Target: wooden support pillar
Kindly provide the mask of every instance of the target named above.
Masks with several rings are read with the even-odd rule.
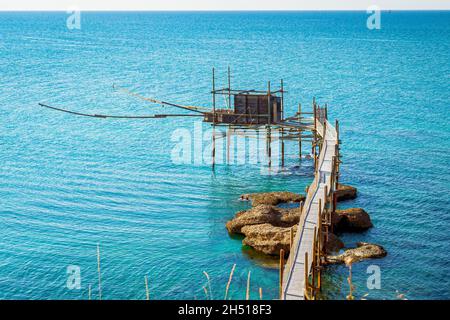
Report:
[[[279,299],[282,300],[283,300],[283,282],[284,264],[284,250],[282,249],[280,249],[280,253],[279,270]]]
[[[340,140],[339,135],[339,123],[337,119],[335,121],[335,129],[337,134],[337,138],[338,144],[339,146],[339,138]]]
[[[314,227],[313,246],[312,254],[311,273],[311,284],[312,290],[315,290],[316,286],[316,264],[317,254],[316,256],[317,250],[317,227]]]
[[[339,144],[337,145],[336,154],[336,159],[335,164],[336,162],[335,171],[335,184],[334,189],[337,191],[339,187]]]
[[[331,216],[335,213],[337,205],[337,197],[335,192],[333,192],[333,209],[330,213],[330,232],[333,232],[333,220],[332,222],[333,216]]]
[[[318,245],[317,262],[315,267],[316,269],[316,295],[321,289],[321,274],[320,257],[320,237],[318,241]]]
[[[317,163],[318,159],[317,160],[317,155],[314,151],[314,169],[316,173],[318,169]]]

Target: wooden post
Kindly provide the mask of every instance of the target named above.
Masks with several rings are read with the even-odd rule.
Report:
[[[318,158],[317,160],[317,155],[314,151],[314,169],[316,173],[318,170],[317,162]]]
[[[336,196],[334,192],[333,193],[333,198],[334,206],[333,204],[334,210],[329,212],[329,232],[332,233],[333,231],[333,214],[335,213],[336,207]]]
[[[283,282],[284,264],[284,250],[282,249],[280,249],[280,253],[279,270],[279,299],[282,300],[283,300]]]
[[[339,144],[339,123],[337,119],[335,121],[335,127],[337,135],[337,136],[338,146]]]
[[[317,227],[314,227],[313,245],[312,256],[311,270],[312,278],[312,287],[314,290],[315,286],[315,278],[316,274],[315,269],[317,256],[316,258],[316,249],[317,243],[316,245],[317,239]]]
[[[316,255],[317,253],[316,263],[317,279],[317,285],[316,287],[318,291],[320,291],[321,285],[321,272],[320,267],[321,261],[320,263],[321,255],[321,225],[319,225],[318,237],[317,242],[317,250]]]
[[[339,185],[339,141],[338,139],[338,144],[335,151],[336,155],[336,159],[335,164],[336,162],[335,175],[335,187],[334,187],[337,192]]]

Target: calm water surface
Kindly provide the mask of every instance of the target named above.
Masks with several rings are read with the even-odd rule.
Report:
[[[211,276],[212,296],[221,299],[233,263],[238,264],[231,287],[231,298],[244,298],[247,273],[251,271],[251,298],[257,298],[259,286],[268,300],[277,297],[278,270],[268,268],[242,250],[241,239],[229,237],[223,224],[248,204],[237,201],[240,193],[276,190],[302,192],[312,179],[310,164],[305,162],[296,170],[295,146],[288,146],[288,168],[282,175],[262,176],[258,166],[218,166],[214,176],[209,165],[174,165],[171,160],[173,130],[181,127],[193,131],[195,118],[154,120],[105,120],[75,117],[38,108],[38,101],[91,113],[138,114],[167,113],[172,110],[144,103],[112,90],[113,82],[144,94],[186,104],[210,106],[210,69],[217,68],[219,86],[226,86],[226,69],[229,64],[234,71],[232,81],[237,88],[264,89],[268,80],[276,83],[283,77],[287,90],[286,113],[294,113],[298,102],[309,108],[313,96],[330,106],[329,117],[340,119],[343,157],[342,181],[358,187],[360,197],[340,207],[361,206],[371,214],[375,227],[364,234],[342,236],[348,247],[360,241],[381,243],[390,253],[386,258],[355,264],[354,275],[357,298],[369,292],[368,298],[396,299],[396,290],[410,299],[450,299],[450,223],[449,126],[450,76],[450,14],[446,12],[383,13],[381,31],[371,31],[366,28],[366,13],[82,13],[82,30],[67,30],[65,13],[0,13],[0,299],[86,299],[91,284],[93,298],[98,298],[96,246],[100,242],[104,299],[141,299],[145,298],[144,276],[148,274],[151,299],[204,298],[205,270]],[[348,291],[345,266],[330,267],[325,274],[326,297],[343,299]],[[380,266],[382,274],[382,290],[366,289],[366,267],[372,264]],[[81,266],[81,290],[66,289],[67,265]]]

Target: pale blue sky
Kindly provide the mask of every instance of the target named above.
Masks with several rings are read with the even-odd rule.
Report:
[[[210,0],[122,0],[118,1],[112,0],[1,0],[0,5],[0,10],[61,10],[65,11],[74,6],[84,10],[318,10],[322,9],[357,10],[365,10],[372,5],[377,5],[382,9],[402,9],[406,10],[413,9],[450,9],[450,0],[313,0],[218,0],[214,1]]]

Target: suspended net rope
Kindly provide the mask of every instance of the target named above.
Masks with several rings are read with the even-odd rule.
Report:
[[[137,93],[133,92],[129,90],[113,84],[113,88],[117,90],[125,93],[129,95],[145,101],[151,102],[152,103],[164,105],[171,106],[182,109],[200,113],[204,113],[209,111],[209,109],[202,107],[181,105],[165,101],[159,100],[153,98],[145,97]]]
[[[39,106],[57,111],[66,113],[79,116],[98,118],[103,118],[126,119],[143,119],[160,118],[164,118],[174,116],[202,116],[197,114],[192,115],[186,114],[173,114],[139,115],[113,115],[95,114],[91,114],[78,112],[66,109],[50,106],[39,102]]]

